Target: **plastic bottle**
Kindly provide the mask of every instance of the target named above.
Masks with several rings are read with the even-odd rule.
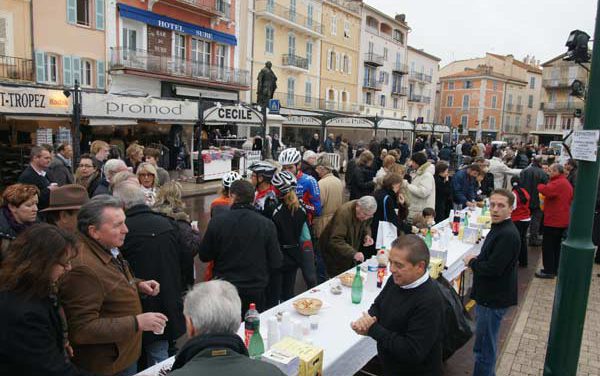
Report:
[[[451,228],[452,226],[452,232],[454,236],[458,236],[459,232],[460,224],[460,216],[458,211],[456,211],[452,210],[450,217],[452,218],[452,223]]]
[[[430,249],[431,249],[433,241],[432,237],[431,228],[432,227],[428,226],[426,236],[425,234],[424,240],[429,250]]]
[[[460,240],[464,239],[463,238],[465,225],[465,221],[466,215],[465,217],[461,216],[459,227],[458,238]]]
[[[384,279],[387,273],[387,269],[388,257],[385,252],[384,250],[381,250],[377,256],[378,267],[377,270],[377,286],[378,288],[382,288]]]
[[[263,340],[259,330],[255,330],[251,337],[248,349],[249,357],[253,359],[260,359],[263,353],[265,352]]]
[[[362,299],[363,289],[363,282],[360,273],[360,267],[358,264],[356,268],[356,273],[352,284],[351,293],[351,299],[353,304],[358,304],[360,303]]]
[[[376,291],[377,279],[378,262],[375,255],[374,255],[368,260],[367,267],[367,277],[366,281],[367,287],[367,291]]]
[[[255,303],[250,303],[249,308],[244,317],[245,327],[245,339],[244,337],[246,347],[249,348],[251,338],[255,332],[259,332],[260,322],[260,315],[256,308]]]

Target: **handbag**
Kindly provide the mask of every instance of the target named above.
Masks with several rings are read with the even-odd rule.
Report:
[[[389,250],[392,242],[398,237],[398,231],[396,226],[392,223],[388,221],[387,214],[387,205],[386,205],[389,195],[386,195],[384,199],[383,205],[384,219],[382,222],[380,219],[378,226],[376,244],[375,242],[376,249],[380,249],[384,247]]]

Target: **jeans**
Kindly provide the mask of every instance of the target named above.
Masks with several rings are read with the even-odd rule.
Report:
[[[169,345],[169,340],[158,340],[144,346],[144,350],[146,355],[147,361],[147,366],[150,367],[165,360],[169,357],[168,353]]]
[[[132,376],[136,374],[138,370],[137,363],[134,363],[134,364],[119,372],[112,376]]]
[[[476,336],[473,350],[475,359],[475,363],[474,367],[473,376],[495,376],[497,346],[498,334],[502,319],[508,308],[501,308],[495,309],[476,305]]]

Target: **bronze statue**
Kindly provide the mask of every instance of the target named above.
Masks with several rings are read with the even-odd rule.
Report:
[[[276,84],[277,78],[272,69],[272,63],[269,61],[267,61],[264,68],[262,68],[258,75],[257,96],[257,104],[263,107],[267,107],[270,99],[272,99],[277,86]]]

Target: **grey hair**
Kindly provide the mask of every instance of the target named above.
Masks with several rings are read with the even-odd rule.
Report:
[[[559,163],[553,163],[550,168],[553,169],[554,169],[560,174],[564,174],[564,166]]]
[[[108,181],[109,181],[113,178],[114,173],[118,168],[123,166],[127,167],[124,161],[123,161],[119,159],[109,159],[111,160],[106,161],[103,168],[104,175],[105,175]]]
[[[122,209],[123,207],[122,203],[116,198],[106,194],[102,194],[94,197],[82,206],[79,210],[77,218],[77,226],[80,232],[86,235],[89,235],[89,226],[100,227],[103,223],[103,217],[104,209],[109,208]]]
[[[377,203],[374,197],[372,196],[367,195],[362,197],[358,199],[357,204],[363,210],[368,213],[374,213],[377,209]]]
[[[222,280],[213,280],[195,285],[187,294],[184,301],[184,307],[183,312],[187,317],[191,319],[192,324],[199,334],[231,334],[236,333],[240,326],[241,318],[241,301],[236,288],[229,282]]]
[[[139,185],[134,182],[129,180],[125,180],[117,184],[113,187],[113,196],[119,199],[122,203],[127,210],[133,206],[146,204],[145,200],[145,196]]]

